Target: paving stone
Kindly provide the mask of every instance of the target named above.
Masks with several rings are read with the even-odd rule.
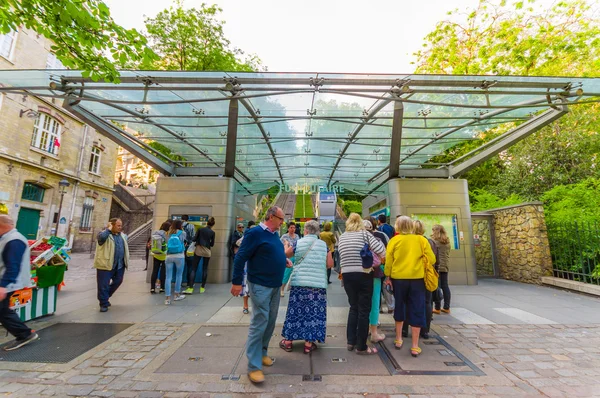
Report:
[[[94,389],[94,387],[93,386],[89,386],[85,385],[87,386],[80,386],[68,389],[65,393],[69,396],[78,396],[76,397],[82,396],[86,396],[90,394]]]
[[[107,362],[104,366],[107,367],[130,367],[137,361],[133,360],[112,360]]]
[[[69,378],[67,382],[70,384],[94,384],[98,382],[100,380],[101,376],[93,375],[80,375]]]
[[[138,394],[135,392],[123,391],[119,391],[115,393],[115,397],[118,398],[133,398],[137,397]]]
[[[39,375],[38,378],[43,379],[54,379],[58,378],[61,374],[56,372],[44,372]]]
[[[138,353],[131,353],[126,355],[125,355],[123,359],[128,360],[138,360],[144,357],[145,355],[146,354]]]
[[[164,394],[162,392],[156,391],[143,391],[137,396],[140,398],[159,398],[163,397]]]
[[[572,361],[570,360],[572,359],[565,355],[552,355],[553,358],[559,361]]]
[[[2,386],[0,386],[0,393],[13,393],[25,387],[25,385],[17,383],[10,383]]]
[[[105,368],[101,367],[88,367],[90,368],[83,369],[81,373],[83,374],[81,375],[96,375],[100,374],[106,370]]]
[[[116,394],[114,393],[116,392],[112,391],[97,390],[90,393],[90,396],[108,397],[112,397]]]
[[[102,375],[111,376],[113,375],[116,376],[123,374],[127,369],[125,368],[106,368],[102,374]]]
[[[143,391],[144,390],[152,390],[156,384],[157,383],[151,382],[137,382],[131,386],[130,389],[133,390]]]
[[[116,376],[104,376],[103,378],[99,380],[98,385],[105,385],[110,384],[115,380]]]

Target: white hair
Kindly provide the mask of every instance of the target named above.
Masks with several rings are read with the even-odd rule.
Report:
[[[304,224],[304,231],[305,235],[311,234],[314,235],[318,234],[320,231],[320,227],[317,221],[313,220],[309,221]]]

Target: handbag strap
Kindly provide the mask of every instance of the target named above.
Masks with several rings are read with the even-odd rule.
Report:
[[[300,260],[295,263],[295,265],[297,265],[301,263],[309,252],[310,252],[316,243],[317,239],[316,238],[309,248],[303,255],[300,259]]]

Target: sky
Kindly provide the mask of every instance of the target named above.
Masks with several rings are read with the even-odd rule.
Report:
[[[218,4],[223,10],[220,18],[225,21],[224,30],[232,45],[248,53],[253,53],[259,56],[270,72],[331,72],[354,73],[412,73],[416,67],[410,63],[415,60],[412,54],[421,48],[425,36],[435,28],[436,23],[448,18],[447,12],[458,8],[464,12],[477,6],[478,0],[373,0],[369,1],[307,0],[292,2],[285,0],[207,0],[207,4]],[[166,0],[104,0],[109,7],[116,22],[127,28],[144,29],[144,16],[151,17],[173,4]],[[185,0],[184,8],[200,7],[202,0]]]

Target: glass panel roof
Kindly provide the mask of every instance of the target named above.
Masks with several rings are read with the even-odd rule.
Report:
[[[558,103],[572,106],[600,99],[600,79],[569,77],[479,76],[387,74],[192,72],[160,71],[122,71],[120,84],[94,82],[73,70],[0,70],[0,92],[28,92],[45,97],[63,98],[69,102],[79,101],[73,111],[84,110],[119,127],[127,127],[127,135],[117,127],[116,131],[138,142],[156,141],[168,147],[178,158],[166,166],[188,169],[185,175],[206,175],[207,170],[214,169],[217,173],[225,167],[230,103],[231,98],[238,98],[237,135],[235,153],[236,178],[249,192],[258,192],[275,183],[324,184],[340,182],[360,192],[367,192],[381,186],[388,176],[394,140],[399,146],[400,170],[422,169],[423,165],[446,168],[444,164],[428,164],[431,158],[466,140],[480,140],[481,132],[507,124],[511,127],[535,118]],[[402,127],[394,126],[395,103],[403,104]]]

